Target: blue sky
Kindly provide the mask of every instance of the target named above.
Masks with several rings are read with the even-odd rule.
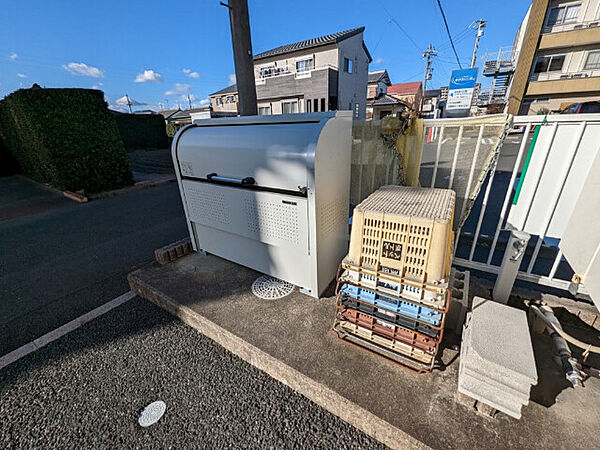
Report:
[[[234,70],[227,10],[216,0],[161,1],[155,0],[53,0],[0,0],[0,98],[21,87],[30,87],[34,82],[46,87],[96,87],[104,90],[107,101],[112,105],[127,93],[134,101],[154,107],[180,105],[187,106],[187,94],[191,96],[194,107],[204,103],[208,94],[228,85]],[[256,53],[284,44],[360,26],[366,26],[364,40],[374,59],[369,70],[388,69],[393,83],[422,80],[424,69],[422,52],[430,41],[440,52],[434,63],[434,74],[430,87],[447,86],[451,70],[457,67],[435,0],[345,0],[307,0],[303,1],[249,0],[253,48]],[[526,0],[497,1],[491,0],[442,0],[460,59],[467,66],[470,62],[475,33],[467,27],[476,19],[482,18],[488,21],[480,46],[480,56],[501,46],[510,45],[529,4]],[[400,28],[410,35],[410,41]]]

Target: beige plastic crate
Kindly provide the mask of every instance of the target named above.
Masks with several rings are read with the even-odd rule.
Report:
[[[439,289],[447,283],[450,272],[454,237],[452,227],[456,195],[453,190],[397,186],[383,186],[355,208],[353,219],[349,253],[342,263],[343,267],[353,273],[359,283],[370,280],[376,283],[379,278],[386,278],[392,285],[396,282],[406,297],[425,298],[424,290],[437,291],[435,297],[441,293]]]

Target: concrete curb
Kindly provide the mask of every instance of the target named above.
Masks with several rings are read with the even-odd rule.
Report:
[[[383,420],[322,384],[314,380],[228,331],[189,308],[173,302],[169,297],[159,292],[135,277],[135,272],[128,275],[128,279],[131,289],[137,294],[169,312],[184,322],[242,359],[276,379],[343,420],[391,448],[402,449],[412,448],[423,449],[430,448],[398,428]]]
[[[88,197],[92,200],[94,200],[113,196],[127,193],[161,185],[177,181],[175,175],[168,175],[170,176],[161,177],[155,180],[151,180],[138,182],[131,186],[123,188],[91,195]]]

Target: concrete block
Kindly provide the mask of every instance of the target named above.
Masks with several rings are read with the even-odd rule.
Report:
[[[537,383],[537,374],[527,319],[525,312],[505,305],[481,298],[475,297],[463,331],[463,340],[461,348],[458,391],[516,418],[521,418],[520,407],[528,403],[530,386]]]
[[[167,245],[161,248],[155,250],[155,259],[159,264],[163,265],[176,260],[181,257],[185,256],[193,251],[190,239],[186,238]]]
[[[457,334],[461,334],[462,328],[464,324],[469,306],[469,295],[470,271],[459,271],[455,268],[452,268],[449,280],[449,288],[451,291],[450,305],[445,320],[445,328],[452,330]]]

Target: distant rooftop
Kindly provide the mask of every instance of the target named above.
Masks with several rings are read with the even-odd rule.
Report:
[[[367,102],[368,106],[379,106],[396,105],[400,104],[406,106],[406,103],[398,99],[387,94],[380,94],[379,96]]]
[[[387,89],[387,94],[403,95],[407,95],[416,94],[421,87],[422,82],[418,81],[416,82],[400,83],[391,85]]]
[[[301,50],[318,47],[334,43],[338,43],[346,39],[363,32],[366,27],[362,27],[356,28],[331,34],[305,40],[285,45],[254,55],[254,60],[258,60],[291,52]],[[372,59],[365,46],[365,50],[370,60]]]
[[[373,71],[368,73],[368,83],[376,83],[383,79],[389,87],[391,84],[387,70],[383,69],[385,70]]]
[[[213,93],[209,94],[209,96],[220,95],[222,95],[230,93],[236,93],[237,91],[237,84],[234,84],[227,87]]]

